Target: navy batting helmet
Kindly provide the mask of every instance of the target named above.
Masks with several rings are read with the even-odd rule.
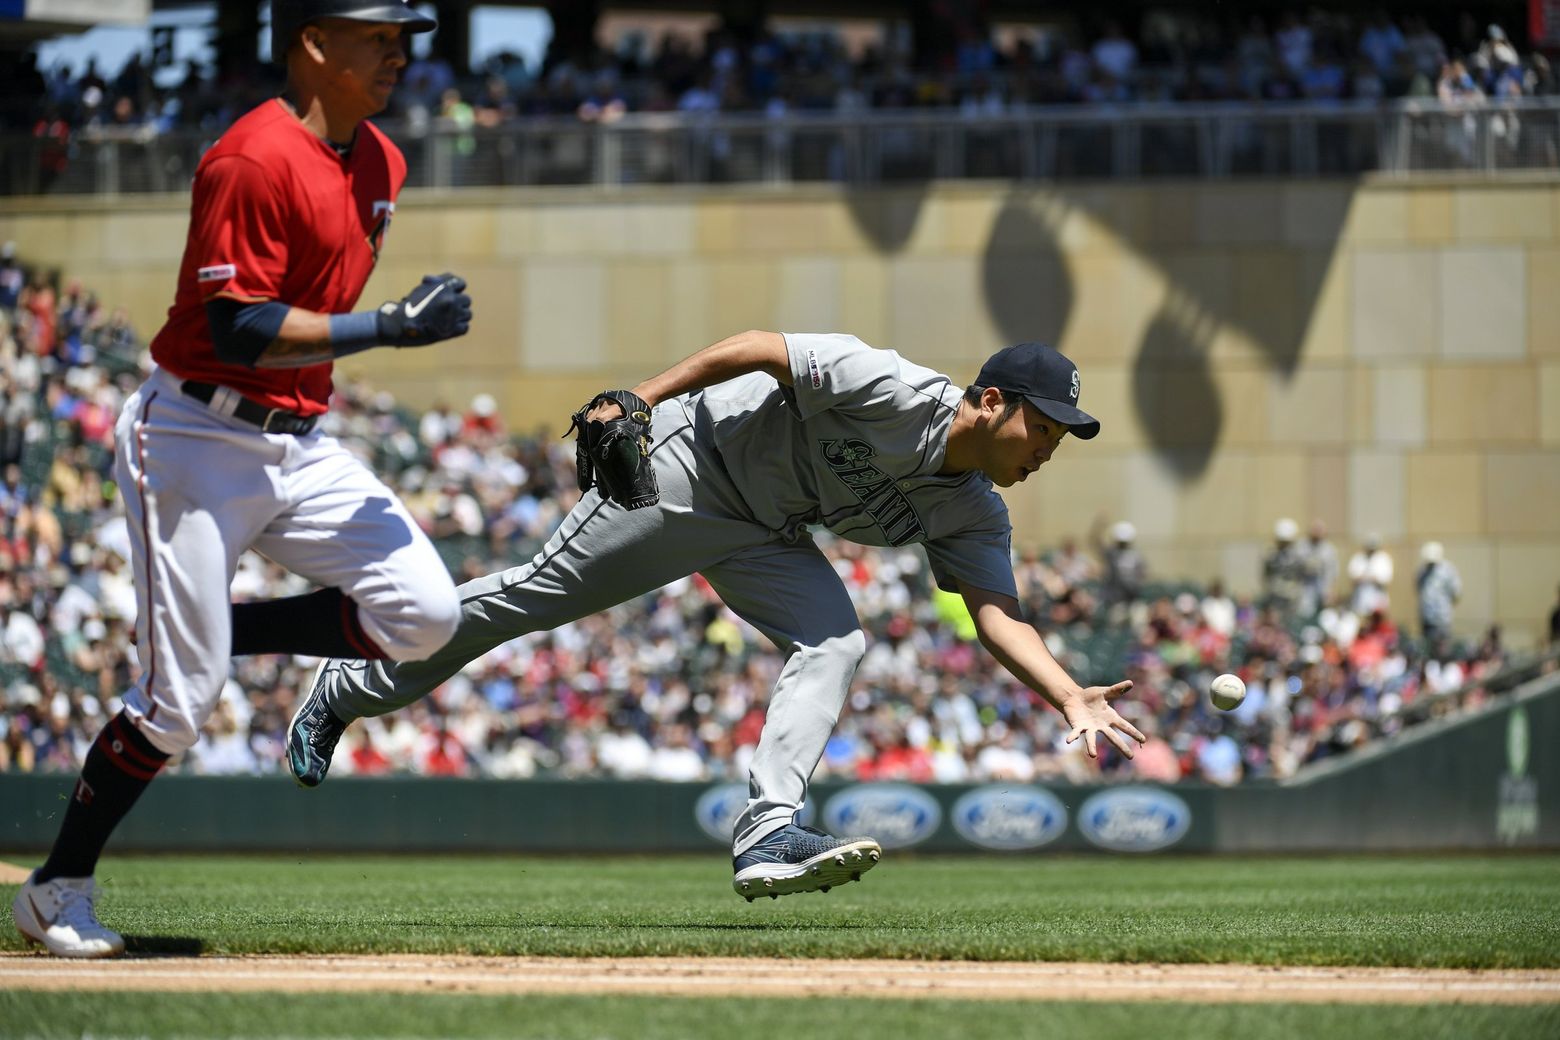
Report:
[[[300,0],[273,0],[271,7],[271,30],[272,60],[279,63],[284,62],[294,32],[315,19],[330,17],[370,22],[399,24],[406,32],[418,33],[431,31],[438,27],[436,19],[424,15],[402,0]]]

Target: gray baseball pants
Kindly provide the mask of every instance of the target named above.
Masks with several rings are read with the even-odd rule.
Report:
[[[790,542],[755,521],[707,436],[701,436],[683,402],[673,399],[655,408],[652,459],[660,490],[658,506],[628,511],[601,497],[597,488],[585,494],[540,552],[528,563],[459,585],[461,616],[454,638],[430,658],[416,662],[341,662],[324,694],[327,705],[342,719],[382,715],[415,702],[493,647],[524,634],[551,629],[635,598],[695,572],[701,572],[729,607],[771,640],[787,658],[772,693],[761,738],[751,763],[749,803],[734,828],[734,852],[740,854],[764,836],[788,824],[804,800],[809,779],[834,728],[866,644],[852,602],[829,562],[811,541]]]

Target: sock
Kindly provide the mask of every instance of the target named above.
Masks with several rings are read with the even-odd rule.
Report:
[[[90,748],[50,856],[35,874],[38,881],[92,876],[105,842],[170,756],[156,749],[122,712],[109,720]]]
[[[335,658],[381,660],[387,656],[363,629],[359,619],[357,604],[338,589],[329,588],[298,596],[250,603],[232,604],[232,656],[279,653]]]

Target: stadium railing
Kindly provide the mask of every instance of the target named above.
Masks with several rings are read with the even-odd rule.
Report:
[[[455,128],[438,119],[420,130],[399,119],[380,122],[408,155],[410,186],[439,188],[565,184],[607,187],[658,184],[839,182],[853,184],[972,178],[1020,180],[1128,178],[1320,177],[1443,171],[1492,172],[1560,169],[1560,97],[1492,100],[1451,106],[1427,99],[1319,104],[1151,103],[1110,106],[1044,106],[998,115],[929,110],[700,116],[677,113],[632,113],[611,122],[585,122],[569,117],[526,118],[492,128]],[[182,191],[215,133],[91,130],[74,135],[63,170],[49,171],[50,142],[18,135],[0,140],[0,195]]]

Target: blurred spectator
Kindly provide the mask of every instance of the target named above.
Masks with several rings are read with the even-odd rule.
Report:
[[[1383,611],[1388,607],[1388,588],[1393,578],[1394,568],[1391,556],[1381,547],[1379,534],[1371,533],[1366,535],[1361,548],[1351,558],[1348,564],[1348,576],[1352,586],[1350,605],[1355,614],[1364,617],[1378,610]]]
[[[1295,611],[1302,600],[1307,574],[1307,561],[1304,551],[1297,541],[1299,533],[1297,522],[1289,518],[1281,518],[1276,522],[1274,530],[1274,545],[1263,561],[1263,603],[1287,615]]]
[[[1477,76],[1484,90],[1491,95],[1503,94],[1500,84],[1503,80],[1514,79],[1517,94],[1521,93],[1522,74],[1520,57],[1510,43],[1503,29],[1499,25],[1491,24],[1487,27],[1485,38],[1471,57],[1472,70]]]
[[[492,395],[485,393],[479,393],[473,398],[469,409],[462,418],[459,429],[460,436],[467,439],[477,439],[484,443],[491,443],[504,435],[504,427],[502,419],[498,416],[496,402]]]
[[[1409,30],[1405,36],[1405,46],[1414,70],[1421,75],[1432,80],[1439,75],[1447,60],[1447,52],[1441,39],[1429,26],[1423,17],[1412,17],[1404,21]]]
[[[476,123],[476,115],[473,106],[464,100],[458,88],[450,87],[441,92],[439,96],[438,120],[446,127],[458,132],[454,140],[454,148],[457,155],[467,157],[473,154],[476,148],[476,139],[470,132]]]
[[[1557,597],[1557,604],[1550,614],[1548,629],[1548,644],[1551,648],[1560,647],[1560,597]]]
[[[1242,760],[1239,746],[1227,731],[1221,718],[1213,718],[1208,722],[1209,734],[1197,741],[1195,753],[1196,772],[1199,779],[1220,786],[1232,786],[1238,783],[1242,776]]]
[[[1147,575],[1146,561],[1136,544],[1136,527],[1128,521],[1120,521],[1111,526],[1108,540],[1102,536],[1105,521],[1101,518],[1096,520],[1090,534],[1103,566],[1103,595],[1107,605],[1129,604],[1138,600]]]
[[[1058,579],[1066,586],[1073,587],[1096,580],[1099,572],[1094,560],[1080,549],[1075,538],[1063,538],[1060,545],[1049,557],[1049,566]]]
[[[32,350],[40,357],[52,357],[55,351],[58,325],[57,295],[51,278],[39,270],[33,277],[19,298],[19,307],[31,324],[23,333],[31,344]]]
[[[1441,102],[1450,106],[1462,105],[1483,99],[1484,94],[1461,60],[1453,59],[1445,63],[1440,70],[1436,86],[1436,95]]]
[[[1280,63],[1290,76],[1299,78],[1311,63],[1312,35],[1310,28],[1299,20],[1298,16],[1287,12],[1281,19],[1274,35],[1275,46]]]
[[[1398,56],[1405,50],[1406,42],[1402,32],[1391,21],[1384,12],[1378,10],[1369,17],[1366,27],[1359,40],[1359,52],[1369,60],[1377,73],[1383,77],[1389,76],[1397,63]]]
[[[1107,22],[1105,32],[1092,48],[1092,57],[1096,67],[1118,82],[1128,82],[1137,66],[1138,50],[1135,44],[1125,36],[1119,22],[1112,20]]]
[[[1227,638],[1235,632],[1238,619],[1236,602],[1226,594],[1222,581],[1216,579],[1209,584],[1207,592],[1199,605],[1203,622],[1209,629]]]
[[[32,127],[32,136],[41,143],[37,153],[39,192],[47,193],[59,177],[65,173],[69,163],[69,146],[72,133],[70,125],[61,115],[56,106],[49,104]]]
[[[1135,778],[1145,782],[1169,784],[1177,782],[1183,776],[1179,760],[1173,748],[1159,734],[1159,725],[1154,718],[1141,718],[1137,723],[1148,739],[1136,752],[1130,764],[1130,772]]]
[[[1442,543],[1430,540],[1421,547],[1421,567],[1416,577],[1421,633],[1427,644],[1427,651],[1434,652],[1442,648],[1449,637],[1455,606],[1462,594],[1460,575],[1453,564],[1446,560]]]
[[[25,273],[16,259],[16,244],[8,240],[0,248],[0,310],[9,312],[14,311],[18,304],[26,280]]]
[[[1300,609],[1302,616],[1310,617],[1331,603],[1340,568],[1337,550],[1328,538],[1325,524],[1319,519],[1310,525],[1307,541],[1302,548],[1305,559],[1305,578]]]

